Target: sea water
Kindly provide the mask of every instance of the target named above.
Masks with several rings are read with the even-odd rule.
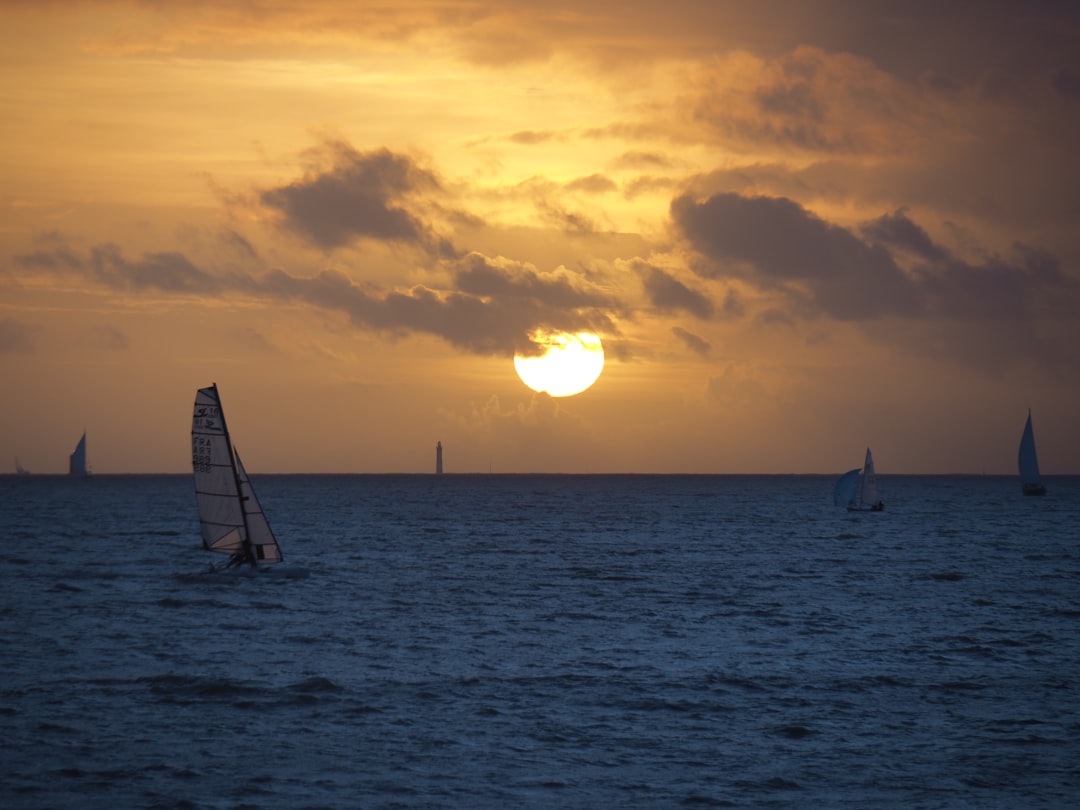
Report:
[[[7,808],[602,808],[606,807],[1041,808],[1078,806],[1080,789],[1080,478],[1049,478],[1049,495],[1025,499],[1015,478],[880,476],[884,513],[850,513],[831,505],[833,478],[823,476],[254,476],[255,485],[294,576],[232,576],[205,572],[211,555],[200,548],[190,476],[0,477],[0,806]]]

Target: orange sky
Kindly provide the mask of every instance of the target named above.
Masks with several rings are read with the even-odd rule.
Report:
[[[1080,16],[1068,3],[1028,2],[813,2],[427,2],[15,2],[0,0],[0,456],[40,473],[62,472],[83,428],[95,473],[190,471],[190,415],[195,389],[215,381],[250,472],[430,472],[441,439],[447,472],[839,472],[857,465],[871,445],[879,473],[950,472],[1015,473],[1016,445],[1030,406],[1044,473],[1080,473]],[[608,360],[597,384],[574,398],[535,396],[515,375],[512,358],[536,328],[596,331]]]

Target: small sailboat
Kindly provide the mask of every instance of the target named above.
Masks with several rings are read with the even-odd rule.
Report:
[[[882,511],[885,506],[879,495],[871,450],[867,449],[863,468],[855,468],[842,475],[838,480],[834,489],[834,502],[836,506],[845,507],[850,511]]]
[[[1018,462],[1019,474],[1022,484],[1022,491],[1024,495],[1046,495],[1046,488],[1041,479],[1038,464],[1030,408],[1018,451]]]
[[[69,457],[69,475],[79,477],[85,477],[89,475],[89,469],[87,465],[86,440],[86,432],[84,431],[74,451]]]
[[[17,456],[15,458],[15,470],[17,475],[22,476],[29,476],[31,471],[21,466]]]
[[[195,398],[192,431],[193,473],[203,547],[210,551],[229,555],[225,568],[244,566],[258,568],[283,561],[283,555],[229,434],[216,384],[199,390]]]

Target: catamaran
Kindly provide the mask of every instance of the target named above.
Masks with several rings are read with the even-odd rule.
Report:
[[[1018,451],[1018,462],[1019,474],[1022,484],[1022,491],[1024,495],[1046,495],[1046,487],[1042,482],[1039,470],[1031,418],[1030,408]]]
[[[855,468],[847,472],[839,478],[834,489],[834,502],[836,506],[845,507],[850,511],[883,511],[884,504],[879,495],[871,450],[867,449],[863,468]]]
[[[229,434],[216,384],[198,390],[195,400],[192,428],[192,443],[194,482],[203,547],[209,551],[229,555],[225,568],[240,566],[258,568],[283,561],[283,555]]]

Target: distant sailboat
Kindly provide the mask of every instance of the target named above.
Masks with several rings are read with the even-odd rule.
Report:
[[[867,448],[863,469],[855,468],[842,475],[838,480],[834,489],[834,502],[836,506],[845,507],[850,511],[882,511],[885,506],[879,495],[871,450]]]
[[[199,389],[195,399],[192,430],[193,471],[200,526],[204,549],[230,555],[226,567],[246,565],[254,568],[283,561],[283,555],[260,504],[238,454],[232,444],[224,416],[217,388],[215,384],[210,387]]]
[[[87,464],[86,441],[86,433],[84,431],[74,451],[69,458],[69,476],[85,477],[89,475],[89,470]]]
[[[1022,483],[1022,491],[1024,495],[1046,495],[1046,487],[1042,482],[1039,470],[1031,418],[1030,408],[1018,451],[1018,463],[1019,473]]]
[[[30,475],[30,471],[26,468],[22,467],[17,457],[15,457],[15,470],[17,475],[23,476]]]

